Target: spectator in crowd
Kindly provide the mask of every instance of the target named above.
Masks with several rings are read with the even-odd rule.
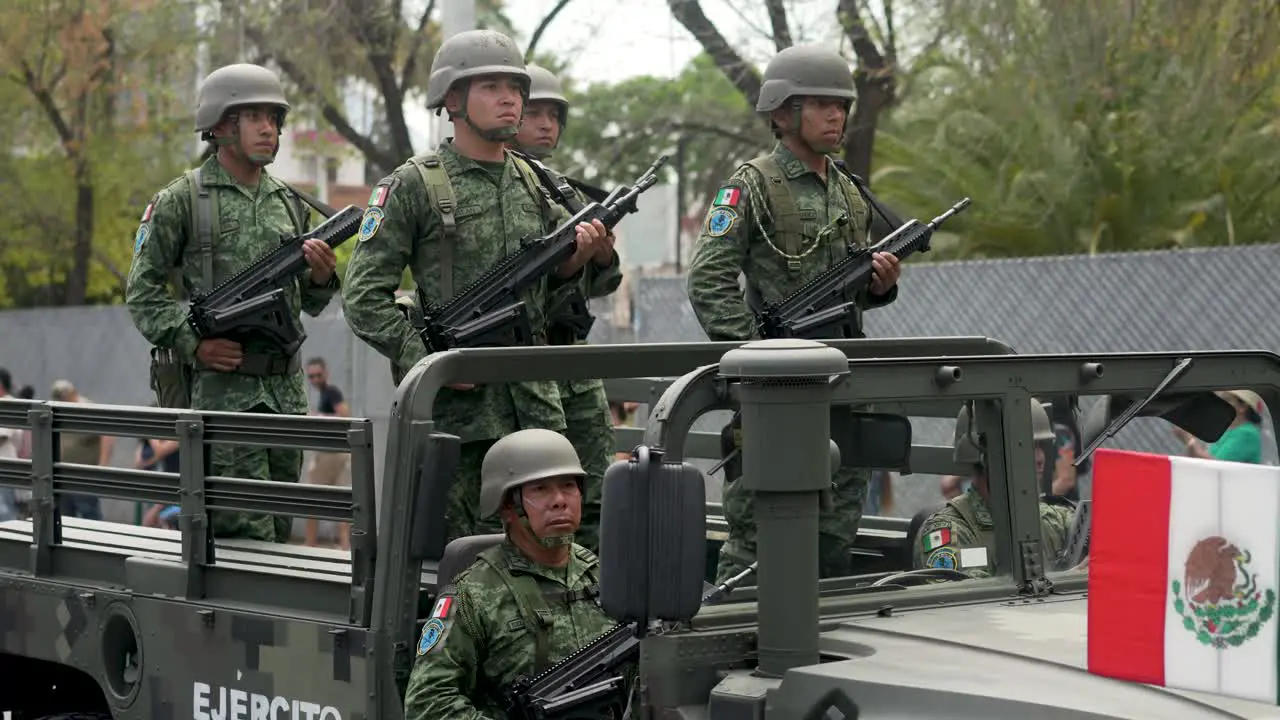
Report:
[[[134,467],[138,469],[172,473],[178,473],[180,469],[179,442],[175,440],[166,440],[142,438],[135,453]],[[178,529],[177,518],[180,507],[176,505],[166,505],[157,502],[149,508],[142,521],[143,526]],[[149,406],[156,407],[154,400]]]
[[[1238,389],[1226,391],[1217,391],[1217,395],[1232,405],[1236,412],[1236,417],[1228,428],[1215,443],[1207,444],[1180,427],[1173,427],[1174,434],[1186,444],[1186,454],[1191,457],[1257,464],[1262,464],[1262,429],[1264,405],[1260,396],[1250,390]]]
[[[615,427],[625,426],[626,427],[634,426],[635,414],[640,404],[628,401],[610,401],[609,406],[612,418],[612,422]],[[616,459],[622,460],[626,460],[630,458],[630,452],[620,451],[616,453]]]
[[[893,473],[887,470],[877,469],[872,472],[868,495],[864,509],[864,515],[892,516],[894,508],[893,484]]]
[[[68,463],[106,466],[110,464],[110,457],[114,442],[114,437],[94,434],[64,433],[60,434],[60,462]],[[63,517],[75,517],[94,520],[103,520],[100,498],[94,496],[59,494],[58,504]],[[87,398],[83,397],[69,380],[59,379],[52,386],[51,397],[54,402],[75,403],[92,403]]]
[[[22,436],[22,431],[18,429],[0,427],[0,459],[17,459]],[[14,520],[20,518],[16,488],[0,486],[0,522]],[[9,398],[13,381],[11,375],[6,369],[0,368],[0,398]]]
[[[340,389],[330,383],[327,367],[323,358],[315,357],[308,361],[306,372],[308,380],[318,392],[318,400],[313,414],[323,416],[350,417],[349,407]],[[350,454],[345,452],[324,453],[315,452],[307,472],[310,484],[336,486],[350,486]],[[318,545],[318,519],[308,518],[305,525],[305,544],[314,547]],[[346,551],[350,545],[350,525],[341,522],[338,526],[339,546]]]

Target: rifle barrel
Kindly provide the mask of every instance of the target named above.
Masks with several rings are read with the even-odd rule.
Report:
[[[971,202],[971,198],[965,197],[939,216],[933,219],[930,223],[935,229],[947,220],[967,208]]]

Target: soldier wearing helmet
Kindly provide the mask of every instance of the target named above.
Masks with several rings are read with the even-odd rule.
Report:
[[[355,334],[390,360],[396,382],[429,351],[395,297],[406,265],[429,303],[443,303],[521,246],[522,238],[542,235],[570,218],[564,209],[551,203],[528,163],[512,155],[504,145],[516,135],[528,95],[530,78],[518,46],[509,37],[489,29],[458,32],[442,43],[434,59],[426,93],[428,109],[448,113],[455,135],[433,152],[411,158],[374,186],[348,267],[344,291],[344,316]],[[484,524],[477,514],[481,460],[497,439],[526,427],[563,431],[567,424],[554,381],[458,385],[440,391],[433,420],[446,432],[460,436],[463,442],[458,475],[450,492],[449,537],[475,534]],[[523,295],[536,343],[546,344],[546,316],[551,291],[578,279],[587,263],[606,265],[613,259],[601,222],[577,226],[578,250],[553,273]]]
[[[580,519],[584,471],[571,443],[558,433],[538,428],[511,433],[494,444],[483,459],[480,511],[484,517],[500,517],[506,536],[504,543],[479,553],[476,562],[443,591],[419,639],[416,661],[405,696],[405,720],[504,717],[503,691],[522,675],[536,675],[616,625],[597,604],[598,560],[592,552],[572,541]]]
[[[156,194],[144,209],[134,242],[134,255],[127,282],[126,303],[137,330],[152,344],[152,386],[160,406],[226,411],[307,414],[308,404],[298,350],[264,340],[251,340],[242,345],[227,339],[199,338],[187,321],[187,313],[168,290],[173,269],[178,268],[182,289],[188,295],[212,289],[279,245],[281,237],[307,231],[310,213],[290,187],[264,170],[275,159],[288,106],[279,78],[267,68],[250,64],[234,64],[214,70],[199,86],[193,129],[209,144],[204,163],[178,177]],[[294,321],[301,325],[300,312],[318,316],[339,289],[334,251],[323,241],[309,240],[302,245],[308,269],[284,290]],[[296,483],[301,470],[302,452],[275,448],[245,448],[217,445],[211,448],[213,474]],[[291,518],[221,512],[212,513],[211,527],[216,537],[244,537],[286,543],[290,536]]]
[[[993,519],[988,505],[989,495],[983,436],[971,420],[970,407],[967,403],[960,411],[956,419],[953,458],[956,463],[973,467],[970,486],[957,497],[951,499],[923,523],[915,542],[916,567],[957,569],[972,577],[990,577],[996,553]],[[1055,559],[1065,546],[1074,511],[1065,501],[1049,502],[1042,500],[1039,506],[1041,526],[1041,545],[1044,557],[1050,560]],[[1039,401],[1032,399],[1030,406],[1037,484],[1044,488],[1053,465],[1046,460],[1056,444],[1056,436],[1047,411]]]
[[[583,505],[583,521],[577,542],[593,550],[597,548],[601,490],[604,473],[612,459],[614,439],[608,402],[601,379],[558,381],[558,388],[567,423],[566,434],[583,460],[587,473]],[[569,103],[563,93],[560,80],[547,69],[532,64],[527,66],[531,79],[529,99],[520,128],[511,145],[546,176],[556,192],[552,195],[572,214],[580,210],[588,202],[564,176],[539,162],[549,159],[558,145],[568,117]],[[612,256],[607,267],[588,262],[580,282],[560,288],[552,300],[553,309],[549,318],[548,339],[550,345],[586,344],[586,334],[594,320],[589,311],[589,299],[606,296],[616,291],[623,279],[610,235],[607,244]]]
[[[756,110],[766,119],[778,141],[772,151],[741,165],[712,198],[688,273],[688,292],[695,315],[712,341],[745,341],[759,337],[753,312],[792,293],[848,255],[851,248],[866,248],[872,213],[862,190],[830,155],[842,146],[845,126],[854,95],[852,72],[840,54],[814,45],[800,45],[781,50],[766,67]],[[820,544],[823,549],[820,568],[823,578],[846,574],[871,474],[865,469],[841,468],[822,514]],[[727,463],[723,508],[730,526],[730,539],[722,549],[718,578],[734,576],[754,560],[754,526],[752,497],[729,473],[737,466]],[[898,259],[888,253],[874,254],[874,276],[869,288],[850,298],[858,312],[890,303],[897,297]],[[846,409],[833,410],[833,424],[849,419]],[[746,276],[745,296],[739,285],[739,275]]]

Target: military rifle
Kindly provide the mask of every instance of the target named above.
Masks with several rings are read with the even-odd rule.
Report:
[[[622,720],[629,701],[628,682],[619,669],[638,660],[642,633],[637,622],[620,624],[535,677],[521,676],[505,691],[508,703],[507,716],[510,720]],[[718,602],[757,570],[757,563],[752,563],[749,567],[707,592],[702,599],[703,606]]]
[[[189,307],[188,322],[200,338],[226,338],[242,343],[253,337],[265,338],[282,349],[286,355],[292,355],[301,345],[305,337],[287,303],[286,284],[306,269],[307,265],[302,247],[305,240],[318,239],[335,249],[358,231],[363,212],[354,205],[348,205],[311,231],[294,235],[282,234],[280,246],[260,257],[247,267],[210,291],[194,293]]]
[[[452,298],[437,306],[428,306],[421,288],[417,292],[425,323],[422,331],[423,340],[431,353],[455,348],[525,346],[532,344],[533,337],[525,304],[519,297],[575,253],[577,245],[577,225],[598,220],[610,231],[626,215],[637,211],[637,198],[657,182],[659,169],[666,163],[667,156],[663,155],[630,186],[619,185],[602,201],[588,204],[561,225],[544,236],[522,241],[522,247],[501,260],[492,268]]]
[[[870,284],[873,274],[872,256],[877,253],[889,253],[902,260],[913,254],[928,252],[933,233],[947,220],[965,209],[970,203],[970,198],[964,198],[927,224],[922,224],[917,218],[906,222],[874,246],[856,250],[787,297],[762,309],[758,317],[758,327],[762,338],[792,338],[817,339],[857,338],[862,336],[855,319],[855,303],[847,299]]]

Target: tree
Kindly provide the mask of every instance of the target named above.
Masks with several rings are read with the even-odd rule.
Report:
[[[181,74],[182,58],[193,46],[194,27],[188,9],[151,0],[14,0],[0,9],[0,56],[3,60],[4,124],[10,131],[0,189],[7,227],[20,229],[3,240],[2,272],[5,292],[0,304],[78,304],[120,298],[132,248],[129,239],[145,200],[182,158],[174,151],[177,126],[164,118],[189,118],[186,107],[174,107],[174,97],[188,94],[191,77]]]
[[[969,0],[949,4],[944,19],[954,31],[951,41],[914,80],[913,101],[900,107],[882,132],[875,178],[883,195],[904,207],[942,209],[962,196],[973,196],[973,205],[948,228],[961,233],[954,245],[941,244],[939,257],[974,257],[1078,253],[1274,241],[1280,220],[1280,135],[1276,131],[1280,59],[1273,32],[1280,15],[1275,4],[1243,2],[1195,3],[1184,0],[1140,0],[1077,5],[1037,0]]]
[[[300,106],[307,105],[365,156],[376,175],[387,174],[415,153],[406,113],[407,104],[422,104],[432,60],[440,41],[436,0],[413,4],[386,0],[335,0],[326,4],[307,0],[220,0],[221,15],[217,29],[219,62],[230,62],[242,50],[239,41],[241,31],[250,49],[249,61],[274,63],[281,70]],[[511,34],[510,22],[503,13],[500,0],[477,0],[477,24]],[[352,117],[345,103],[349,98],[367,90],[374,104],[373,115],[382,119],[363,129]]]
[[[874,24],[868,28],[869,17],[858,0],[837,0],[836,18],[845,40],[849,42],[856,57],[854,82],[857,95],[844,145],[844,158],[850,169],[863,177],[869,177],[876,130],[881,114],[895,103],[897,80],[897,40],[894,28],[894,2],[883,0],[886,21],[882,32]],[[698,0],[667,0],[675,18],[697,41],[753,108],[758,98],[762,82],[761,73],[725,37],[704,12]],[[776,51],[790,47],[794,41],[784,0],[764,0],[762,4],[769,21],[769,37]]]
[[[716,188],[740,164],[772,140],[742,95],[707,55],[699,55],[673,80],[643,76],[609,84],[594,84],[578,90],[568,76],[561,74],[573,111],[554,164],[566,173],[605,188],[632,181],[662,154],[670,156],[664,177],[677,180],[682,218],[700,218]]]

